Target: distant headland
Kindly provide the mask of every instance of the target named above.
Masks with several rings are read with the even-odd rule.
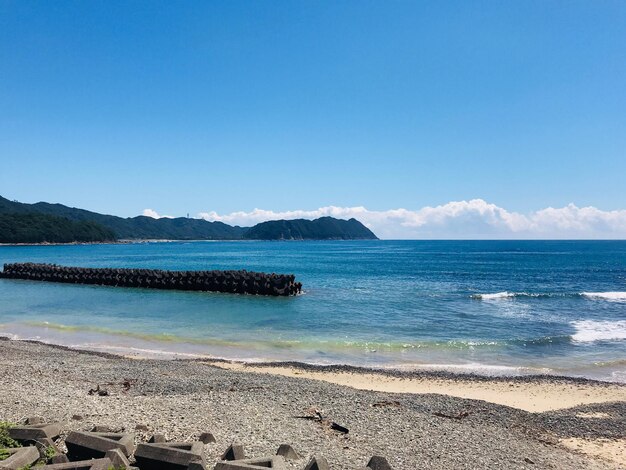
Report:
[[[125,218],[97,213],[82,209],[44,202],[30,204],[13,201],[0,196],[0,243],[67,243],[84,242],[88,243],[111,242],[122,240],[376,240],[376,235],[359,221],[353,218],[346,220],[329,217],[323,217],[313,220],[300,219],[268,221],[249,227],[232,226],[221,222],[210,222],[202,219],[184,218],[166,218],[156,219],[145,216]]]

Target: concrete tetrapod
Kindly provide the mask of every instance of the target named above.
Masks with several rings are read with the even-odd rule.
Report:
[[[134,455],[138,467],[142,470],[186,470],[190,463],[201,459],[203,448],[203,444],[199,442],[188,443],[174,442],[166,443],[142,443],[138,445]]]
[[[31,441],[36,441],[47,438],[53,439],[59,436],[61,431],[61,427],[59,423],[50,423],[46,424],[28,425],[10,427],[7,431],[10,437],[18,442]]]
[[[134,448],[134,438],[133,434],[84,432],[72,431],[66,438],[65,442],[67,449],[67,454],[70,459],[75,461],[103,458],[107,451],[114,449],[120,449],[125,456],[130,456]]]
[[[0,271],[0,278],[33,280],[38,281],[102,285],[121,287],[140,287],[162,289],[190,290],[259,295],[280,296],[298,295],[301,291],[303,285],[295,280],[295,276],[291,274],[282,274],[241,271],[173,271],[146,269],[90,268],[60,266],[49,264],[25,263],[4,264],[3,271]]]
[[[218,462],[214,468],[214,470],[256,470],[264,468],[268,468],[280,470],[285,470],[284,460],[282,456],[271,456],[261,458],[236,460],[232,461],[226,461]]]
[[[105,457],[111,460],[113,466],[116,470],[121,469],[127,469],[130,467],[130,463],[124,454],[120,449],[113,449],[106,452]]]
[[[15,470],[28,467],[39,459],[39,452],[36,447],[32,446],[27,447],[10,449],[4,449],[9,453],[9,457],[2,461],[0,461],[0,470]]]
[[[372,470],[393,470],[391,466],[388,462],[385,457],[379,456],[373,456],[368,463],[367,467]]]
[[[40,468],[44,470],[109,470],[113,465],[110,459],[106,458],[100,459],[93,459],[89,460],[65,463],[46,465],[42,467],[37,467],[38,469]]]
[[[279,455],[283,457],[287,460],[296,460],[301,458],[298,453],[294,450],[292,446],[288,444],[281,444],[278,449],[276,455]]]
[[[231,461],[236,460],[240,460],[245,459],[245,454],[244,450],[243,445],[239,444],[231,444],[222,455],[221,460]]]
[[[213,434],[209,432],[205,432],[200,435],[200,436],[198,440],[204,443],[205,444],[214,443],[217,441],[216,440]]]
[[[328,462],[325,457],[318,456],[314,456],[309,462],[305,468],[304,470],[329,470],[329,466]]]

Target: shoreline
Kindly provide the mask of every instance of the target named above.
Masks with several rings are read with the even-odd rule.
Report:
[[[146,441],[154,433],[163,433],[172,441],[190,441],[206,430],[214,434],[218,442],[205,447],[205,459],[213,463],[231,442],[243,443],[249,456],[274,454],[279,443],[292,444],[303,458],[288,464],[287,470],[300,470],[314,453],[327,457],[333,470],[359,467],[373,455],[385,455],[395,470],[455,468],[528,468],[530,458],[535,468],[608,469],[626,466],[626,386],[590,380],[551,376],[495,378],[429,371],[424,374],[370,370],[355,367],[260,364],[243,364],[225,360],[189,359],[142,359],[27,340],[0,339],[0,373],[11,379],[0,381],[0,420],[19,422],[31,415],[61,422],[65,433],[71,430],[88,430],[96,424],[135,433],[137,443]],[[350,429],[348,435],[335,432],[305,417],[313,409],[322,410],[323,415]],[[512,397],[550,406],[528,410],[521,401],[516,408]],[[458,395],[473,390],[493,393],[493,402],[484,397]],[[107,397],[87,393],[97,385],[108,389]],[[497,403],[499,394],[511,403]],[[402,383],[407,390],[396,389]],[[416,383],[425,389],[415,390]]]
[[[444,369],[425,368],[421,369],[403,369],[391,367],[380,368],[338,363],[334,364],[319,364],[286,360],[267,361],[243,360],[191,353],[185,353],[167,352],[158,357],[150,355],[115,353],[102,350],[76,347],[33,339],[13,338],[0,333],[0,341],[10,341],[44,345],[52,348],[113,359],[122,358],[133,360],[144,360],[194,362],[205,362],[219,367],[220,364],[228,364],[241,365],[245,367],[262,369],[283,368],[293,368],[312,373],[343,373],[370,374],[399,379],[460,379],[479,382],[522,382],[543,381],[582,384],[591,384],[599,386],[610,386],[615,385],[626,389],[626,383],[601,380],[583,377],[552,374],[489,375],[472,372],[455,372]],[[179,357],[188,355],[195,357]]]
[[[65,242],[40,242],[26,243],[28,242],[20,243],[0,243],[0,247],[25,246],[67,246],[90,245],[114,245],[129,244],[134,243],[133,241],[119,240],[118,241],[80,242],[81,241]]]
[[[443,370],[410,370],[369,368],[342,364],[320,365],[294,361],[254,362],[207,357],[191,358],[150,358],[72,347],[35,340],[14,339],[0,335],[0,341],[16,342],[39,345],[63,351],[93,356],[111,360],[155,361],[204,364],[238,373],[256,373],[282,377],[310,379],[361,390],[401,394],[437,394],[458,398],[480,400],[531,412],[553,411],[576,406],[621,401],[626,402],[626,384],[585,378],[554,375],[487,376],[474,373],[459,373]]]
[[[510,407],[534,413],[559,410],[578,406],[619,401],[626,401],[626,385],[599,381],[558,376],[525,376],[491,377],[440,372],[426,373],[387,373],[383,370],[335,366],[311,367],[305,364],[260,364],[229,361],[210,361],[199,361],[232,371],[260,373],[295,378],[303,378],[322,381],[362,390],[399,394],[438,394],[457,398],[479,400]]]
[[[236,238],[234,239],[124,239],[108,241],[104,241],[82,242],[78,241],[68,242],[36,242],[30,243],[26,242],[20,243],[0,243],[0,247],[7,246],[62,246],[85,245],[115,245],[134,244],[157,243],[184,243],[207,242],[318,242],[329,241],[333,242],[370,241],[395,241],[386,239],[362,239],[356,238],[352,239],[332,238],[308,239],[246,239]]]

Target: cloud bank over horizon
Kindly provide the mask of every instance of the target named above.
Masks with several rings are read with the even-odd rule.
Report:
[[[559,208],[550,207],[524,214],[511,211],[481,199],[473,199],[468,201],[454,201],[434,207],[427,206],[418,210],[394,209],[383,211],[373,211],[361,206],[355,207],[326,206],[313,210],[274,211],[261,209],[255,209],[249,212],[239,211],[228,214],[219,214],[215,211],[198,213],[198,217],[208,221],[220,221],[231,225],[250,226],[269,220],[302,218],[309,219],[328,216],[344,219],[355,218],[372,230],[379,237],[385,239],[475,239],[479,238],[502,239],[626,239],[626,210],[605,211],[594,207],[579,207],[574,204]],[[152,209],[145,209],[143,215],[157,218],[162,217]]]
[[[174,218],[174,217],[167,215],[162,215],[158,213],[154,210],[149,208],[147,208],[143,210],[141,215],[157,219],[162,218]]]

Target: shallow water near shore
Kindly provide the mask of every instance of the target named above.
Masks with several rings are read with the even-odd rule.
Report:
[[[245,360],[298,361],[319,364],[339,364],[402,369],[426,368],[497,375],[550,373],[626,382],[626,241],[333,241],[325,242],[179,242],[112,245],[34,246],[0,246],[0,263],[31,261],[90,267],[139,267],[182,270],[207,269],[239,269],[294,274],[303,283],[305,293],[299,297],[275,298],[209,293],[128,289],[0,279],[0,335],[132,355],[156,357],[183,357],[206,356]]]

